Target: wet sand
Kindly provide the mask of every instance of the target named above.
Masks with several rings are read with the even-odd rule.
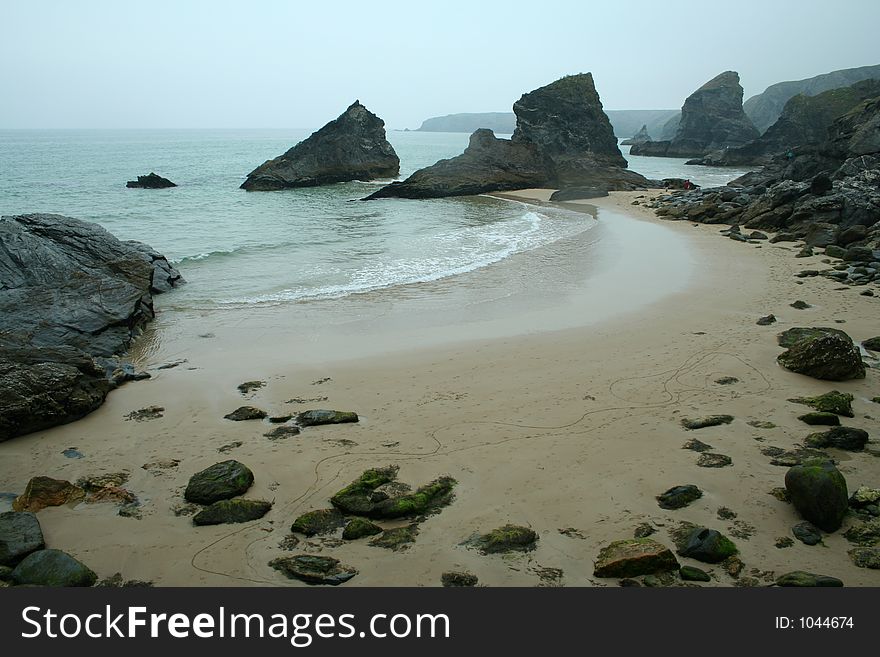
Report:
[[[233,310],[221,313],[162,312],[134,354],[154,378],[115,390],[103,407],[80,422],[0,443],[0,491],[20,492],[34,474],[74,480],[83,475],[130,470],[129,488],[143,501],[141,520],[120,517],[110,503],[45,509],[38,514],[49,546],[67,550],[104,577],[115,572],[161,585],[298,585],[266,566],[271,558],[308,551],[333,556],[361,571],[348,585],[436,586],[446,570],[470,570],[486,585],[616,585],[616,581],[593,578],[593,561],[603,544],[631,536],[639,523],[653,523],[659,541],[672,545],[667,531],[682,519],[732,533],[748,572],[805,570],[840,577],[848,585],[879,585],[880,575],[851,564],[842,531],[825,539],[826,547],[774,547],[799,519],[793,508],[768,494],[783,483],[785,468],[770,465],[762,446],[792,447],[814,430],[795,419],[806,409],[785,399],[837,389],[854,393],[856,417],[843,423],[869,430],[875,450],[880,408],[868,400],[878,393],[876,369],[863,382],[823,383],[777,367],[775,334],[791,326],[840,326],[858,341],[877,334],[878,301],[825,279],[808,279],[800,286],[792,273],[812,267],[822,258],[794,259],[792,244],[745,245],[718,237],[719,227],[660,221],[632,201],[640,193],[619,193],[581,205],[598,208],[598,225],[566,240],[452,279],[360,296],[347,302]],[[446,473],[459,480],[454,503],[422,523],[415,543],[406,551],[301,537],[296,553],[278,548],[297,514],[329,506],[329,497],[368,467],[399,464],[401,480],[417,486]],[[173,513],[191,473],[231,457],[251,467],[257,480],[246,496],[276,503],[265,519],[248,524],[198,528]],[[229,422],[222,416],[245,403],[277,414],[321,407],[357,411],[363,419],[357,424],[312,428],[288,440],[269,441],[266,422]],[[540,535],[536,550],[511,556],[483,556],[459,544],[472,535],[507,523],[528,525]],[[880,485],[880,460],[871,454],[833,451],[851,488]],[[698,484],[704,496],[683,510],[661,510],[654,497],[673,485]],[[732,458],[733,466],[715,469],[696,467],[698,454],[680,447],[694,437]],[[736,416],[732,424],[688,433],[679,419],[721,413]],[[126,413],[154,404],[165,407],[164,417],[143,422],[125,420]],[[178,467],[152,473],[140,466],[159,459],[178,459]],[[248,380],[264,380],[267,386],[245,397],[235,387]],[[547,190],[526,190],[517,197],[540,203],[549,196]],[[731,586],[736,581],[715,566],[713,585]],[[763,431],[747,425],[748,420],[773,421],[778,428]],[[756,327],[757,317],[773,312],[780,322]],[[60,451],[75,446],[86,458],[66,459]],[[721,506],[737,512],[736,521],[717,518]],[[813,304],[807,311],[788,307],[797,298]],[[740,380],[731,386],[714,383],[726,375]],[[157,370],[158,365],[184,359],[176,368]],[[235,442],[243,443],[222,454],[217,449]]]

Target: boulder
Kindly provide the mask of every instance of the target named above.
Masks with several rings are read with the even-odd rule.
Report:
[[[489,554],[530,551],[535,549],[538,537],[537,533],[530,528],[508,524],[481,535],[469,541],[469,545],[477,549],[483,554]]]
[[[808,447],[821,449],[831,447],[843,450],[852,451],[859,451],[863,450],[869,438],[868,432],[861,429],[848,427],[837,426],[827,431],[810,434],[804,439],[804,444]]]
[[[58,506],[80,502],[85,498],[85,490],[65,480],[60,480],[42,476],[38,476],[30,479],[23,494],[14,500],[12,506],[15,511],[22,511],[37,512],[44,508],[51,506]]]
[[[356,100],[344,113],[280,156],[264,163],[250,173],[241,188],[250,191],[265,191],[315,186],[357,180],[366,181],[384,178],[395,178],[399,173],[399,158],[386,138],[384,122]]]
[[[800,541],[806,545],[813,546],[822,543],[822,536],[819,529],[815,527],[812,523],[804,521],[806,522],[799,523],[792,527],[792,534]]]
[[[793,571],[780,576],[776,580],[777,586],[784,587],[843,587],[843,582],[837,578],[825,575],[819,575],[802,571]]]
[[[213,465],[208,468],[193,475],[190,479],[183,495],[187,501],[206,505],[240,495],[247,491],[253,483],[254,476],[250,469],[238,461],[228,460]]]
[[[390,497],[386,495],[373,495],[376,489],[395,480],[397,475],[397,468],[392,466],[367,470],[357,479],[331,497],[331,504],[344,513],[372,518],[390,518],[413,517],[433,513],[451,502],[456,481],[450,477],[441,477],[419,488],[413,492],[403,493]]]
[[[839,329],[820,327],[805,328],[803,327],[796,327],[788,329],[777,335],[777,342],[781,347],[789,348],[802,341],[827,335],[835,335],[852,343],[852,340],[848,334]]]
[[[698,527],[691,532],[679,554],[685,557],[693,558],[706,563],[719,563],[732,556],[738,551],[734,543],[718,531],[702,527]]]
[[[321,509],[307,512],[296,518],[291,527],[291,531],[297,533],[301,533],[307,536],[312,536],[332,533],[345,524],[345,518],[336,508],[330,509]]]
[[[477,586],[479,581],[477,576],[467,572],[448,571],[441,574],[441,583],[443,587],[473,587]]]
[[[331,557],[303,554],[287,557],[278,558],[270,562],[269,566],[277,570],[289,578],[297,579],[311,585],[339,585],[351,579],[358,574],[357,570],[342,563],[337,559]]]
[[[702,497],[702,492],[696,485],[688,484],[689,485],[676,486],[657,496],[658,503],[661,508],[673,510],[682,508],[694,501]]]
[[[353,518],[344,528],[342,536],[343,540],[356,540],[364,537],[371,536],[382,533],[382,528],[368,520],[363,518]]]
[[[840,426],[840,419],[836,414],[827,412],[811,412],[798,416],[799,420],[811,426]]]
[[[679,563],[670,549],[662,544],[649,538],[618,540],[601,549],[594,565],[594,577],[633,577],[679,569]]]
[[[299,426],[304,427],[332,424],[359,422],[357,413],[349,411],[323,410],[307,410],[296,415],[296,421]]]
[[[843,476],[831,462],[818,459],[813,459],[791,468],[785,475],[785,487],[791,502],[803,518],[826,532],[834,532],[839,528],[848,507],[848,498],[846,481]]]
[[[12,582],[17,585],[29,585],[53,587],[90,587],[98,580],[95,573],[76,559],[62,551],[54,549],[44,549],[32,553],[26,557],[16,566],[11,575]]]
[[[149,175],[137,176],[137,180],[126,182],[126,188],[158,189],[176,187],[177,185],[168,179],[151,172]]]
[[[840,381],[865,378],[865,368],[858,349],[849,341],[835,335],[826,335],[800,341],[778,356],[777,361],[788,370],[822,380]]]
[[[707,582],[711,581],[710,575],[701,569],[691,566],[681,566],[679,573],[683,581],[696,581]]]
[[[802,397],[789,399],[790,402],[808,405],[817,411],[825,413],[832,413],[840,416],[851,417],[855,417],[851,405],[854,399],[853,395],[849,393],[842,393],[835,390],[824,394],[812,397]]]
[[[408,550],[415,541],[419,531],[418,525],[415,522],[405,526],[387,529],[370,541],[369,545],[383,548],[395,551],[403,551]]]
[[[222,524],[243,523],[248,522],[262,518],[273,507],[270,502],[258,500],[238,499],[231,499],[214,502],[193,516],[193,524],[198,526]]]
[[[109,391],[127,378],[114,373],[121,368],[116,356],[126,351],[136,335],[154,317],[153,296],[183,283],[179,273],[160,255],[141,243],[120,241],[98,225],[59,215],[30,214],[0,217],[0,417],[0,441],[75,420],[100,407]],[[100,364],[95,357],[106,357]]]
[[[234,411],[224,416],[224,419],[235,421],[243,421],[263,419],[267,417],[268,414],[264,411],[258,408],[251,406],[243,406],[238,408]]]
[[[45,547],[44,537],[39,522],[33,513],[12,511],[0,514],[0,566],[14,567],[29,554]]]

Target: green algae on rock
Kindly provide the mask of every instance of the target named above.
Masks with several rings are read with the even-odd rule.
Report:
[[[314,510],[304,513],[295,519],[291,527],[291,531],[301,533],[309,537],[319,535],[332,533],[344,525],[345,519],[342,513],[335,508]]]
[[[407,549],[414,543],[419,532],[417,523],[413,523],[402,527],[387,529],[370,541],[368,545],[389,549],[395,551],[402,551]]]
[[[852,418],[854,415],[851,404],[854,399],[853,395],[849,393],[842,393],[835,390],[818,396],[791,398],[788,401],[809,406],[820,412],[825,412]]]
[[[364,537],[371,536],[382,533],[383,529],[372,522],[364,518],[357,517],[352,519],[349,523],[345,525],[342,536],[343,540],[356,540]]]
[[[819,459],[813,459],[791,468],[785,475],[785,485],[791,501],[802,517],[826,532],[833,532],[840,528],[844,516],[848,508],[848,497],[846,480],[833,463]]]
[[[190,479],[183,495],[187,501],[203,504],[210,504],[217,501],[234,497],[247,491],[253,483],[254,476],[250,469],[238,461],[228,460],[213,465],[193,475]]]
[[[376,468],[365,471],[359,478],[335,494],[330,501],[337,508],[346,513],[373,518],[384,518],[388,519],[419,516],[432,513],[449,504],[453,498],[453,489],[457,482],[451,477],[443,476],[423,486],[412,492],[390,497],[386,495],[372,495],[376,489],[395,480],[399,469],[395,465],[382,468]]]
[[[222,524],[244,523],[262,518],[271,509],[272,505],[269,501],[241,499],[230,499],[217,501],[208,506],[195,515],[192,519],[194,525],[200,526]]]
[[[516,551],[523,552],[533,550],[539,537],[532,529],[511,524],[507,524],[466,542],[469,545],[477,549],[484,554],[506,553]]]

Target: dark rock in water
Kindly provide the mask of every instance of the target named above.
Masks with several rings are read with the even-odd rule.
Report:
[[[726,71],[706,83],[685,100],[676,135],[669,141],[646,142],[632,147],[630,153],[634,155],[698,158],[718,150],[742,145],[758,137],[759,133],[742,110],[743,90],[736,72]]]
[[[267,417],[268,414],[263,410],[250,406],[243,406],[224,416],[225,419],[233,421],[243,421],[263,419]]]
[[[405,526],[385,530],[369,542],[369,545],[397,551],[403,551],[408,549],[414,543],[419,532],[418,525],[414,523]]]
[[[304,554],[287,557],[278,558],[270,562],[269,566],[277,570],[289,578],[298,580],[315,585],[339,585],[349,580],[358,574],[357,570],[342,563],[337,559],[330,557]]]
[[[854,548],[848,551],[850,557],[854,564],[858,567],[873,569],[880,569],[880,547],[862,547]]]
[[[777,335],[777,343],[783,347],[789,348],[802,341],[818,337],[829,335],[835,335],[852,343],[850,336],[842,330],[832,328],[816,327],[811,328],[795,327],[782,332]]]
[[[168,179],[151,172],[149,175],[137,176],[137,180],[133,181],[127,181],[126,188],[158,189],[176,187],[177,185]]]
[[[815,459],[793,467],[785,475],[785,486],[791,501],[802,517],[826,532],[834,532],[839,528],[848,507],[848,498],[846,482],[843,476],[831,462]]]
[[[517,551],[521,552],[530,551],[535,548],[538,536],[532,529],[525,527],[508,524],[472,539],[468,544],[485,554],[505,553]]]
[[[16,566],[11,575],[12,582],[17,585],[30,585],[54,587],[91,587],[97,580],[96,574],[83,564],[63,551],[52,549],[44,549],[32,553],[26,557]]]
[[[880,352],[880,336],[865,340],[861,343],[864,348],[871,351]]]
[[[780,576],[776,579],[776,584],[781,587],[843,587],[843,582],[836,578],[824,575],[818,575],[802,571],[793,571]]]
[[[653,141],[647,129],[647,125],[643,124],[640,130],[636,134],[629,138],[622,141],[620,145],[635,145]]]
[[[775,315],[771,314],[766,316],[763,316],[757,320],[756,324],[762,326],[770,325],[777,321]]]
[[[235,499],[221,500],[213,503],[198,513],[193,518],[193,524],[198,526],[249,522],[263,517],[273,507],[270,502],[258,500]]]
[[[576,200],[586,200],[596,198],[606,197],[610,194],[607,190],[601,189],[582,187],[570,187],[555,191],[550,197],[549,201],[560,202]]]
[[[358,417],[357,413],[348,411],[324,410],[308,410],[298,414],[296,421],[301,427],[305,427],[330,424],[334,424],[358,422]]]
[[[822,542],[822,536],[819,530],[811,522],[802,522],[792,527],[792,534],[800,541],[806,545],[813,546]]]
[[[343,527],[345,520],[344,516],[336,509],[319,509],[302,514],[294,521],[290,531],[301,533],[307,536],[312,536],[333,533],[339,528]]]
[[[366,519],[357,517],[352,519],[349,523],[345,525],[342,536],[343,540],[356,540],[364,537],[371,536],[382,533],[382,528]]]
[[[738,552],[734,543],[718,531],[698,526],[689,536],[684,546],[678,553],[682,556],[692,558],[707,563],[719,563]]]
[[[703,418],[694,419],[685,418],[681,420],[681,423],[684,428],[690,430],[695,430],[708,427],[717,426],[731,423],[735,417],[728,415],[714,415]]]
[[[865,378],[865,368],[858,349],[851,342],[836,335],[826,335],[800,341],[778,356],[777,361],[788,370],[822,380],[840,381]]]
[[[83,501],[86,492],[81,488],[72,484],[68,481],[55,479],[43,476],[38,476],[30,479],[23,494],[14,500],[12,506],[15,511],[24,511],[37,512],[44,508],[51,506],[59,506]]]
[[[250,191],[264,191],[315,186],[355,180],[369,181],[379,178],[395,178],[399,173],[399,158],[386,138],[384,122],[356,100],[343,114],[282,155],[259,166],[250,173],[241,188]]]
[[[471,135],[469,146],[463,154],[418,171],[402,182],[394,183],[375,192],[368,199],[397,197],[404,198],[433,198],[547,186],[562,188],[575,186],[611,190],[645,188],[653,184],[641,175],[626,170],[627,163],[620,152],[610,124],[596,92],[591,73],[566,77],[523,96],[513,105],[518,124],[511,140],[497,139],[491,130],[479,129]]]
[[[152,295],[165,291],[183,282],[178,272],[148,246],[135,242],[121,242],[100,226],[59,215],[33,214],[0,218],[0,441],[76,420],[99,407],[110,390],[126,378],[108,374],[117,368],[108,364],[110,357],[124,352],[141,329],[154,317]],[[103,364],[96,363],[94,357],[109,357]]]
[[[660,507],[666,509],[679,509],[702,497],[702,491],[695,485],[689,484],[687,485],[677,486],[670,489],[660,495],[656,498]]]
[[[17,512],[11,511],[0,514],[0,566],[13,567],[31,553],[44,548],[45,542],[39,522],[34,514],[29,512]]]
[[[809,447],[816,448],[826,448],[831,447],[844,450],[853,451],[859,451],[863,450],[869,438],[868,433],[861,429],[837,426],[825,432],[816,433],[808,435],[804,440],[804,444]]]
[[[811,412],[797,417],[799,420],[809,425],[840,426],[840,419],[836,414],[827,412]]]
[[[794,398],[787,400],[791,402],[807,405],[820,412],[826,412],[848,417],[854,417],[854,415],[851,404],[854,399],[853,395],[849,393],[844,393],[834,390],[819,396]]]
[[[724,454],[705,452],[700,454],[697,463],[697,467],[714,468],[719,468],[732,465],[732,458]]]
[[[460,572],[448,571],[441,574],[441,582],[443,587],[476,587],[479,581],[477,576],[467,572]]]
[[[618,540],[601,549],[594,565],[594,577],[616,577],[627,578],[679,569],[679,563],[670,549],[664,545],[650,538]]]
[[[208,504],[240,495],[247,491],[253,483],[254,475],[246,466],[236,460],[227,460],[213,465],[191,477],[184,493],[186,501],[202,504]]]
[[[698,568],[691,566],[681,566],[679,573],[683,581],[695,581],[708,582],[712,580],[708,573]]]
[[[390,518],[411,517],[434,513],[451,502],[456,481],[450,477],[441,477],[410,493],[404,493],[392,497],[372,495],[376,489],[395,480],[397,475],[397,468],[392,466],[367,470],[356,480],[333,496],[330,500],[333,506],[346,513],[373,518]]]

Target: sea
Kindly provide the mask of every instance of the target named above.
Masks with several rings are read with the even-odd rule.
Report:
[[[391,180],[364,181],[273,192],[247,192],[238,188],[250,170],[309,136],[307,130],[0,130],[0,214],[58,213],[101,224],[120,239],[142,241],[152,246],[177,266],[189,283],[163,299],[163,307],[199,311],[281,305],[342,298],[443,279],[479,270],[523,252],[540,248],[593,229],[597,221],[588,215],[550,207],[537,207],[485,196],[431,200],[359,200]],[[401,179],[420,168],[461,153],[468,144],[468,134],[392,131],[387,136],[401,159]],[[681,177],[703,186],[719,186],[742,174],[742,170],[687,166],[679,159],[630,157],[627,146],[620,147],[633,169],[651,178]],[[150,171],[173,180],[179,187],[160,190],[128,189],[125,182]]]

